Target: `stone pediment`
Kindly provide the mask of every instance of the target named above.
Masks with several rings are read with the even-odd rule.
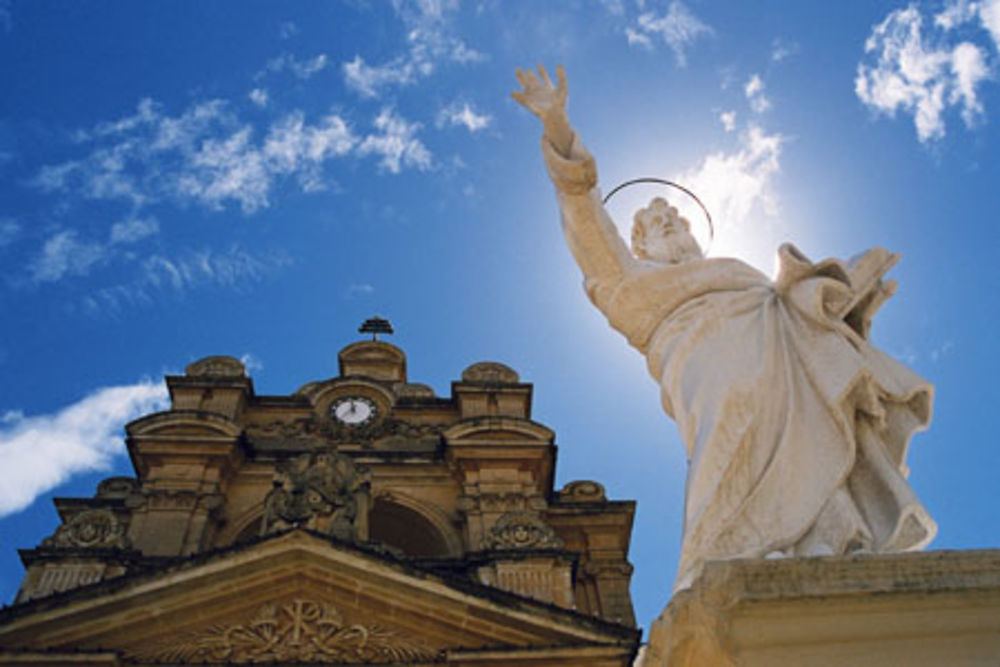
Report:
[[[129,423],[126,427],[129,437],[212,438],[230,439],[240,436],[242,428],[223,415],[207,411],[191,410],[171,410],[173,411],[154,413]]]
[[[551,664],[574,664],[583,656],[597,652],[621,657],[605,664],[627,664],[639,637],[636,630],[500,591],[457,576],[432,574],[386,555],[331,540],[303,530],[296,530],[187,560],[159,571],[128,575],[0,611],[0,646],[25,650],[52,648],[68,651],[115,652],[123,661],[189,663],[303,662],[409,664],[440,662],[463,664],[477,655],[476,664],[504,664],[505,650],[542,657],[552,650],[569,660]]]

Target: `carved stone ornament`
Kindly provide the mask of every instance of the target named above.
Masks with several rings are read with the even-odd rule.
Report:
[[[472,383],[499,384],[517,384],[520,380],[516,371],[503,364],[495,362],[478,362],[466,368],[462,374],[462,381]]]
[[[521,511],[507,512],[499,518],[484,540],[485,549],[511,550],[524,549],[558,549],[563,547],[563,540],[556,535],[553,529],[542,520],[537,514]]]
[[[564,502],[602,502],[606,501],[605,489],[600,483],[588,480],[581,480],[567,483],[559,493],[560,500]]]
[[[192,363],[187,366],[185,370],[186,375],[200,377],[204,376],[227,377],[245,377],[246,373],[244,364],[235,358],[228,356],[209,356]]]
[[[388,437],[401,437],[415,440],[440,437],[441,430],[439,426],[428,424],[413,424],[401,420],[388,418],[356,426],[344,426],[330,419],[312,417],[288,422],[276,421],[246,427],[250,438],[293,440],[312,440],[327,443],[369,443]]]
[[[262,534],[267,534],[296,526],[302,526],[346,540],[357,539],[356,523],[362,512],[366,512],[370,486],[370,471],[365,467],[356,465],[350,457],[336,452],[304,453],[280,467],[274,478],[274,487],[265,498]]]
[[[130,546],[128,539],[120,522],[111,511],[100,509],[84,511],[71,517],[67,522],[60,526],[52,536],[43,540],[42,546],[62,548],[83,548],[124,549]]]
[[[204,631],[175,639],[168,644],[160,644],[144,647],[128,656],[133,659],[158,662],[243,663],[284,663],[288,662],[404,664],[434,661],[438,653],[416,638],[376,626],[348,622],[332,604],[309,599],[297,598],[288,601],[261,605],[248,622],[214,626]]]
[[[96,497],[103,498],[125,498],[139,491],[139,483],[135,478],[129,477],[111,477],[100,482],[97,489]]]

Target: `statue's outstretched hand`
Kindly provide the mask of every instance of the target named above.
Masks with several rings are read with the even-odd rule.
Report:
[[[511,92],[511,96],[518,102],[541,119],[546,137],[560,154],[568,154],[574,134],[569,124],[566,112],[566,104],[568,93],[566,73],[562,65],[556,67],[557,85],[553,84],[545,68],[539,64],[537,77],[533,71],[517,69],[516,74],[523,90]]]
[[[549,114],[561,112],[565,115],[565,107],[568,91],[565,70],[561,65],[556,68],[558,85],[554,86],[544,66],[539,65],[538,70],[540,77],[530,70],[516,69],[516,75],[522,87],[521,91],[512,91],[511,96],[522,105],[544,121]]]

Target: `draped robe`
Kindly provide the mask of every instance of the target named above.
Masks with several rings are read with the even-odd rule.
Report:
[[[813,263],[789,243],[779,249],[779,272],[774,282],[737,258],[714,258],[671,264],[636,259],[626,247],[601,203],[593,160],[576,137],[569,155],[562,155],[543,138],[543,153],[559,199],[566,241],[584,274],[586,293],[615,329],[646,357],[649,372],[660,385],[663,409],[677,424],[688,455],[682,552],[675,589],[689,586],[706,560],[777,555],[841,554],[856,550],[883,552],[922,549],[932,540],[937,528],[907,484],[906,454],[911,435],[930,423],[932,386],[872,345],[867,337],[871,316],[891,291],[878,274],[866,298],[857,299],[859,265],[891,265],[892,254],[874,248],[854,264],[831,260]]]

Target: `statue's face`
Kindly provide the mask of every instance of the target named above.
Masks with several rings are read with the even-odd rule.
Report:
[[[633,231],[633,249],[640,258],[669,264],[675,264],[703,257],[702,251],[689,231],[690,223],[662,198],[654,198],[648,207],[639,211],[634,218],[637,229]]]

